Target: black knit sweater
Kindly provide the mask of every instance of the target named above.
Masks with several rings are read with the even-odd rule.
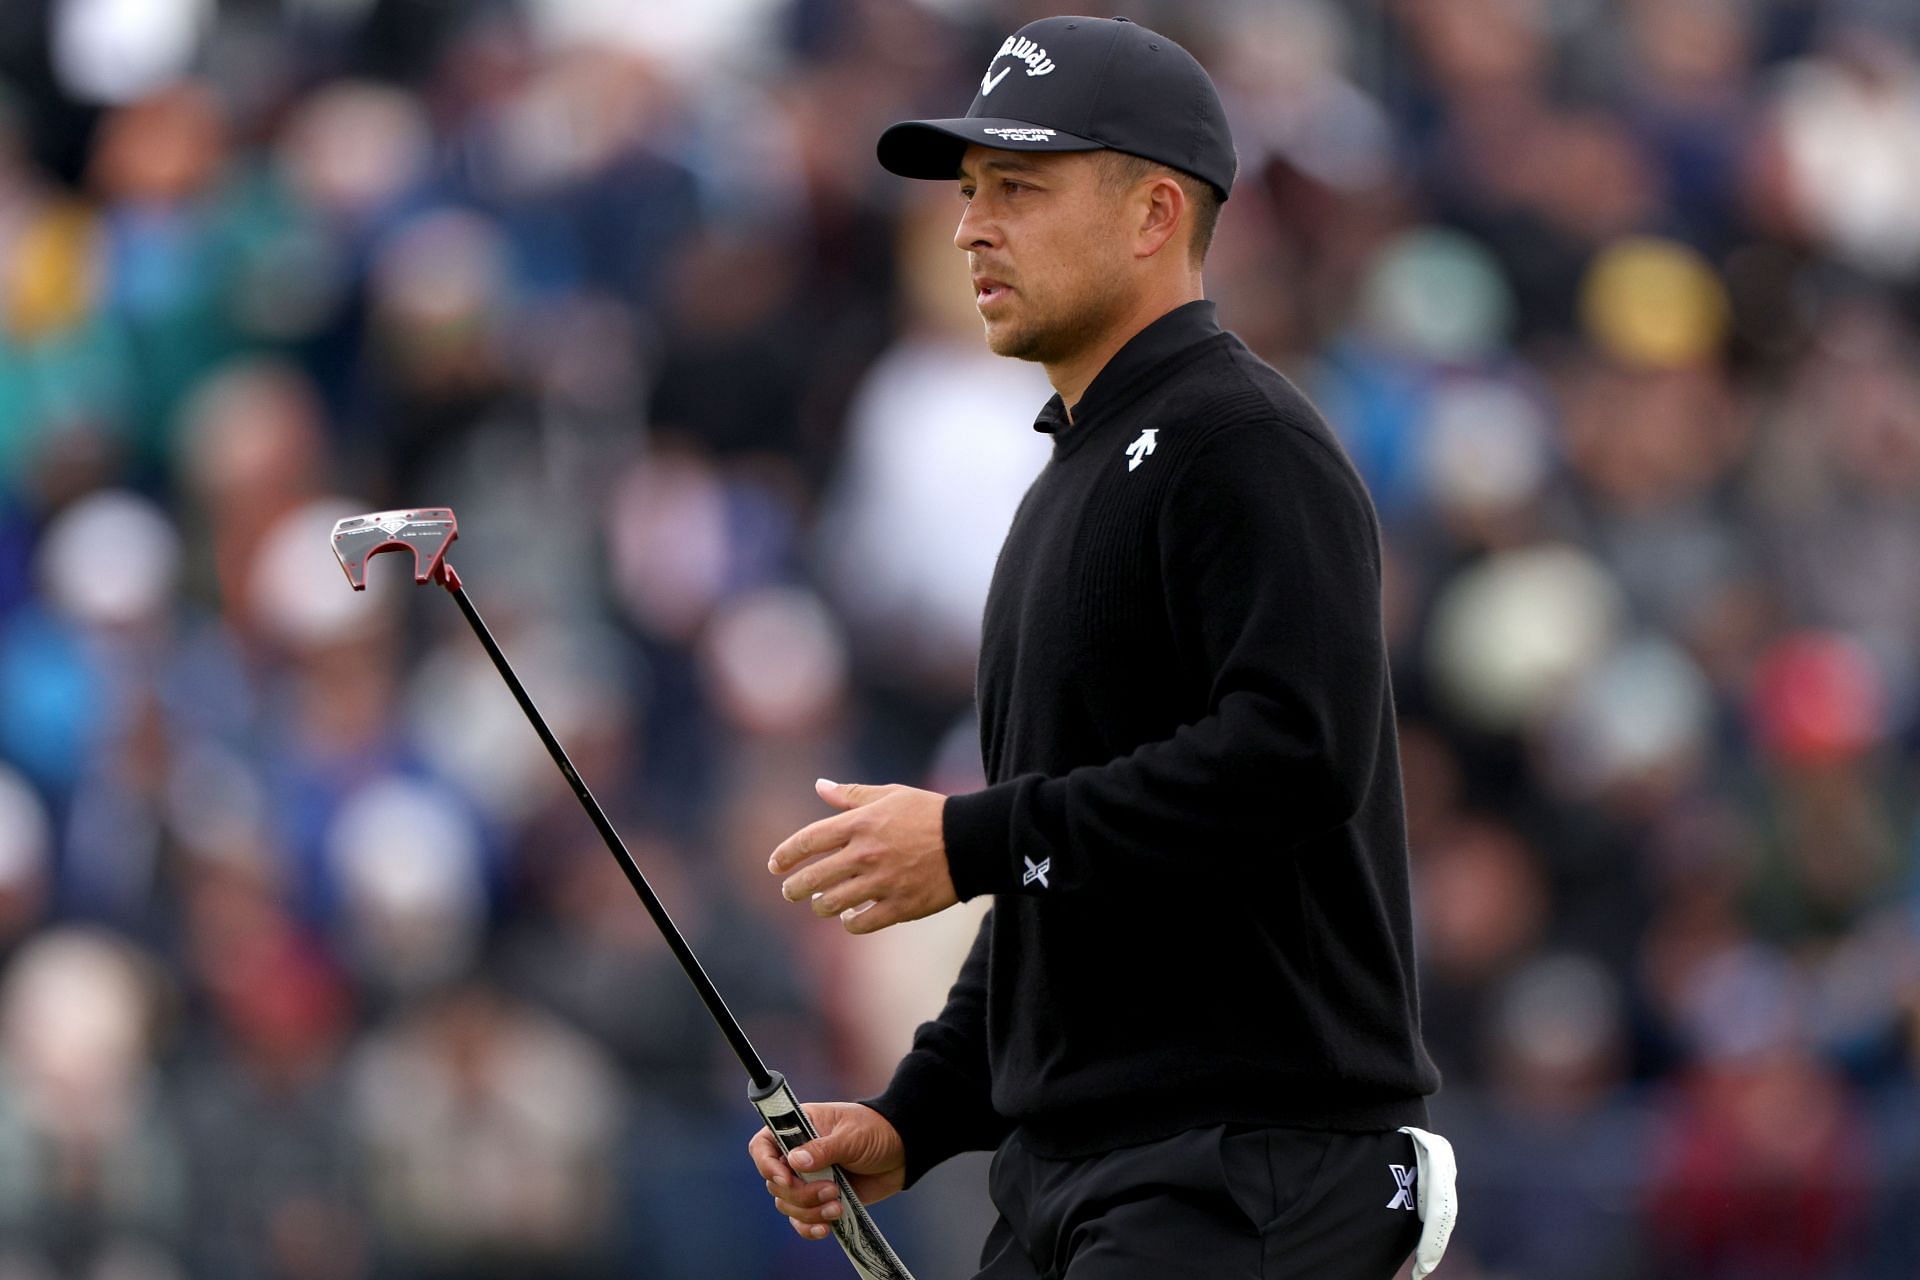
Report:
[[[1217,326],[1211,303],[1195,302],[1161,317],[1112,357],[1068,418],[1056,396],[1035,425],[1054,436],[1054,455],[1021,502],[999,559],[987,604],[977,691],[988,789],[947,800],[943,826],[953,880],[962,899],[992,893],[996,902],[938,1020],[923,1025],[885,1093],[871,1101],[904,1135],[911,1180],[957,1151],[992,1148],[1015,1126],[1040,1154],[1081,1155],[1221,1122],[1368,1130],[1422,1123],[1439,1078],[1420,1043],[1398,748],[1381,626],[1379,529],[1363,486],[1319,414],[1287,380]]]

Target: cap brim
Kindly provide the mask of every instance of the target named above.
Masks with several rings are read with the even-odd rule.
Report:
[[[1083,151],[1103,149],[1104,143],[1013,118],[963,118],[901,122],[884,130],[877,143],[877,156],[883,167],[902,177],[951,181],[957,177],[962,157],[969,145],[1016,151]]]

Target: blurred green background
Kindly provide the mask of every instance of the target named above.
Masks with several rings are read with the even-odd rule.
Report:
[[[338,515],[412,504],[453,504],[468,587],[768,1058],[814,1098],[872,1092],[945,991],[978,916],[966,909],[857,942],[780,900],[763,860],[782,836],[822,813],[811,779],[980,786],[970,692],[981,600],[1011,508],[1046,457],[1042,372],[986,353],[953,232],[957,193],[881,173],[872,142],[896,118],[960,113],[1004,34],[1051,9],[1012,0],[3,0],[0,4],[0,1280],[844,1277],[839,1250],[794,1239],[742,1155],[752,1125],[739,1072],[456,612],[385,560],[364,598],[343,583],[325,535]],[[1384,525],[1428,1041],[1447,1076],[1434,1121],[1460,1148],[1463,1210],[1447,1280],[1770,1280],[1912,1276],[1920,1240],[1920,949],[1913,793],[1920,720],[1920,26],[1901,0],[1149,0],[1128,11],[1196,52],[1227,100],[1242,165],[1207,272],[1224,321],[1321,404],[1369,481]],[[963,1280],[991,1213],[973,1156],[880,1213],[921,1280]],[[1116,972],[1151,958],[1152,940],[1114,940]]]

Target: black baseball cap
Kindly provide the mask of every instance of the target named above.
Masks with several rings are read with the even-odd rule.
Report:
[[[953,180],[968,144],[1022,151],[1079,151],[1112,149],[1156,161],[1204,180],[1225,200],[1238,168],[1224,111],[1211,79],[1195,59],[1177,43],[1127,19],[1062,16],[1030,22],[1003,43],[983,74],[978,92],[964,118],[901,122],[883,131],[876,150],[886,169],[905,177]]]

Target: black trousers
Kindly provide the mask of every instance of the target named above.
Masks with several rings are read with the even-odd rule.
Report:
[[[1411,1139],[1398,1132],[1352,1134],[1282,1128],[1213,1127],[1087,1157],[1054,1160],[1031,1153],[1016,1132],[997,1151],[990,1174],[990,1192],[999,1214],[983,1249],[979,1280],[1391,1280],[1418,1241],[1422,1227],[1406,1187],[1416,1157]]]

